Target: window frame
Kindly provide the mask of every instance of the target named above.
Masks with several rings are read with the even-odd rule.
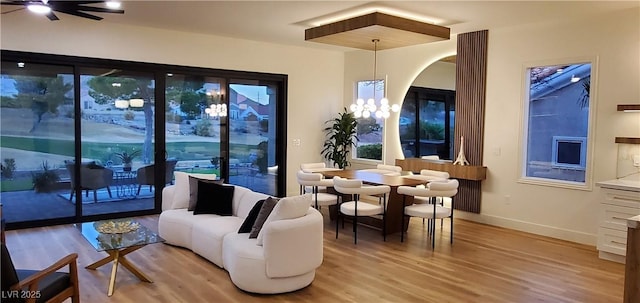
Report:
[[[522,87],[521,91],[520,127],[518,138],[520,151],[518,158],[518,183],[562,188],[569,189],[589,191],[593,191],[593,167],[595,144],[595,118],[597,105],[598,69],[598,56],[586,56],[582,57],[576,57],[545,60],[525,62],[521,67]],[[581,182],[562,180],[540,177],[535,177],[527,176],[529,117],[530,79],[530,70],[535,67],[559,65],[571,65],[573,64],[591,64],[588,116],[588,121],[586,141],[586,153],[584,170],[585,172],[585,181]]]

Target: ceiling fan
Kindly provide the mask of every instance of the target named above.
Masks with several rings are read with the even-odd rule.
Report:
[[[10,5],[25,6],[22,8],[4,13],[4,14],[27,8],[28,9],[37,13],[44,14],[52,21],[60,20],[53,11],[95,20],[101,20],[104,18],[85,12],[111,13],[124,14],[124,10],[118,9],[119,5],[119,2],[113,1],[65,1],[49,0],[31,1],[10,0],[0,2],[3,5]],[[103,2],[107,7],[102,7],[88,6],[94,4],[102,4]],[[110,4],[114,4],[113,9]]]

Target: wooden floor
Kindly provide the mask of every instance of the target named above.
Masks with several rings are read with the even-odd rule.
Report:
[[[163,244],[149,245],[129,255],[129,259],[154,280],[153,284],[141,282],[125,269],[119,268],[115,293],[111,298],[106,296],[107,285],[111,268],[110,264],[95,271],[84,269],[85,266],[103,257],[105,253],[95,251],[72,225],[11,231],[7,232],[7,244],[17,268],[41,269],[72,251],[79,254],[79,270],[82,302],[314,302],[520,302],[622,302],[624,274],[624,265],[598,259],[596,249],[592,247],[456,219],[454,245],[449,244],[449,232],[447,220],[443,232],[438,226],[436,247],[434,252],[426,239],[421,219],[412,219],[405,243],[400,243],[399,234],[390,235],[384,243],[379,231],[363,227],[359,229],[358,244],[354,246],[350,225],[341,230],[339,240],[335,240],[335,226],[325,213],[324,262],[317,271],[315,280],[309,287],[296,292],[278,295],[256,295],[243,292],[232,284],[226,271],[187,250]],[[157,231],[157,215],[140,218],[142,224]]]

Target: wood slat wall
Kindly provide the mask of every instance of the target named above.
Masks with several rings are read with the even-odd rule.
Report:
[[[472,165],[482,166],[483,158],[483,138],[486,80],[488,30],[460,34],[457,41],[456,72],[455,133],[454,151],[457,156],[460,149],[460,138],[464,136],[464,152],[468,161]],[[481,204],[481,181],[469,181],[461,180],[459,191],[455,198],[455,208],[460,210],[479,213]]]

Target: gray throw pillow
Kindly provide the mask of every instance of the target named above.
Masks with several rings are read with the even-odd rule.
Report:
[[[249,238],[257,238],[259,233],[265,222],[268,217],[279,200],[278,198],[268,197],[263,204],[253,225],[250,233]]]
[[[188,211],[193,211],[195,210],[198,198],[198,181],[204,182],[207,183],[213,183],[221,185],[223,184],[223,180],[212,180],[202,179],[191,176],[189,176],[189,194],[190,192],[189,198]]]

